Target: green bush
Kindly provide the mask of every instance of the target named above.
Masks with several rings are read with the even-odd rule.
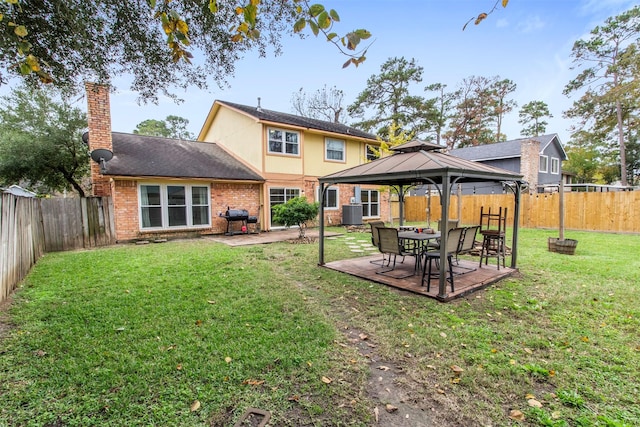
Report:
[[[286,227],[297,226],[299,227],[299,238],[304,238],[306,230],[306,222],[315,219],[318,214],[319,206],[319,202],[309,203],[305,197],[295,197],[283,204],[280,204],[273,207],[273,219],[275,222],[284,224]]]

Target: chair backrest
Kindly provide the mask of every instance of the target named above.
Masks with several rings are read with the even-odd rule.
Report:
[[[501,234],[505,232],[506,226],[507,208],[500,207],[496,213],[495,209],[492,214],[490,206],[487,212],[481,206],[480,223],[480,232],[485,233],[489,232],[492,233]]]
[[[458,251],[460,253],[465,253],[470,251],[474,248],[475,238],[478,230],[481,226],[473,226],[465,228],[460,244]]]
[[[402,251],[400,245],[398,235],[398,231],[396,228],[384,227],[378,227],[377,229],[379,237],[379,248],[380,252],[390,254],[401,255]]]
[[[379,240],[377,228],[384,227],[384,222],[382,221],[371,221],[369,223],[371,230],[371,236],[372,234],[371,240],[373,245],[377,247],[379,246],[378,242]]]
[[[460,220],[447,220],[447,226],[446,231],[448,231],[454,228],[458,227],[459,221]],[[438,231],[443,231],[442,226],[442,220],[438,220]]]
[[[464,228],[454,228],[448,231],[447,238],[446,253],[456,253],[458,250]]]

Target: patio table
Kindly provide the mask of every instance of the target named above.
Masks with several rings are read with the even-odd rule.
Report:
[[[442,236],[440,232],[429,233],[410,231],[398,232],[398,236],[405,250],[413,252],[416,259],[416,263],[415,265],[416,271],[420,271],[421,258],[421,254],[427,247],[429,241],[438,239]]]

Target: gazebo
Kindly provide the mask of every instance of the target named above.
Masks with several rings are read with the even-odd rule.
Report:
[[[324,218],[324,199],[327,187],[337,184],[370,184],[394,187],[399,195],[400,216],[401,226],[403,217],[404,191],[410,187],[429,184],[434,185],[440,193],[441,207],[441,219],[447,223],[452,190],[455,184],[469,182],[502,182],[514,193],[514,211],[512,245],[511,268],[516,268],[517,261],[518,224],[521,190],[526,183],[522,181],[522,175],[506,170],[459,158],[446,153],[443,146],[419,140],[414,140],[392,148],[393,154],[338,172],[319,178],[321,194],[320,209],[320,218]],[[438,297],[444,300],[447,296],[445,272],[446,260],[447,233],[442,233],[440,247],[439,280]],[[325,265],[324,250],[324,222],[320,220],[319,235],[319,266]]]

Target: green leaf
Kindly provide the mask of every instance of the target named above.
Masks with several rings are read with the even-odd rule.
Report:
[[[305,28],[306,24],[306,22],[305,18],[300,18],[294,25],[294,32],[297,33],[301,31]]]
[[[337,22],[341,21],[340,20],[338,13],[333,9],[331,9],[329,13],[333,21]]]
[[[217,0],[210,0],[209,3],[209,9],[212,14],[217,12],[218,10]]]
[[[149,5],[151,9],[155,9],[156,5],[156,0],[147,0],[147,2]]]
[[[365,40],[371,37],[371,34],[368,30],[364,29],[357,29],[359,30],[355,30],[355,34],[362,40]]]
[[[313,34],[317,36],[319,33],[319,29],[316,23],[312,21],[308,21],[310,27],[313,33]]]
[[[338,37],[338,34],[334,32],[327,34],[327,40],[331,41],[332,40],[337,37]]]
[[[15,34],[20,37],[24,37],[28,35],[28,33],[27,28],[22,25],[20,25],[16,27],[14,31]]]
[[[25,64],[24,62],[20,64],[20,73],[23,75],[29,75],[31,72],[32,71],[30,66],[26,63]]]
[[[331,25],[331,21],[329,17],[329,14],[325,11],[324,11],[317,17],[318,22],[318,26],[322,29],[326,29]]]
[[[320,4],[315,4],[309,7],[309,13],[312,17],[316,17],[325,10],[324,6]]]

